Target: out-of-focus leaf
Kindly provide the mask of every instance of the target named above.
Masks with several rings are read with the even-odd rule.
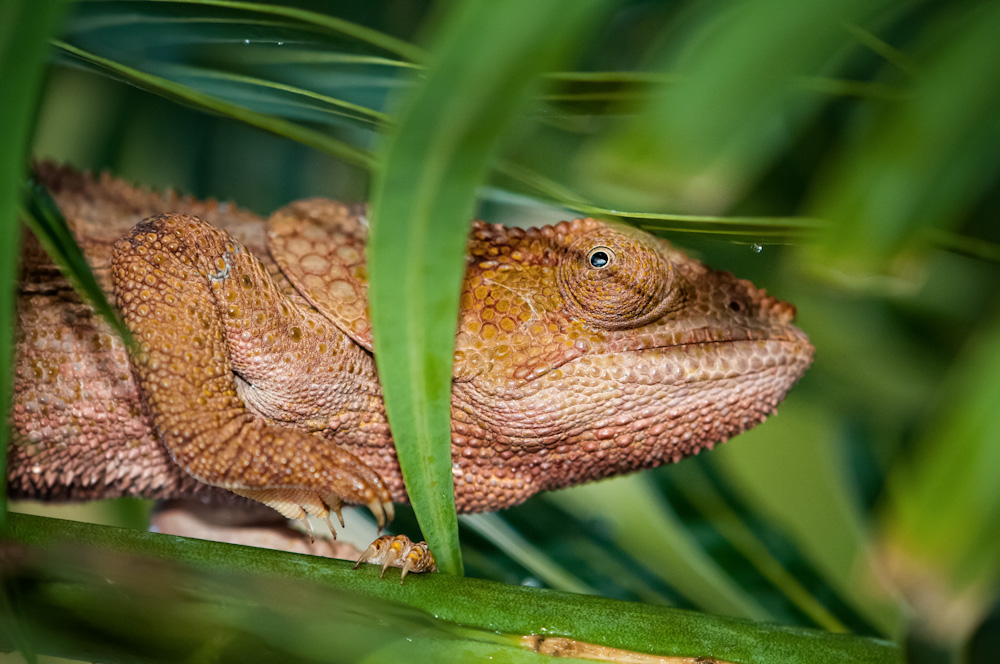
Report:
[[[6,488],[7,466],[7,449],[10,436],[8,416],[13,384],[13,342],[15,330],[15,301],[21,241],[21,229],[18,219],[26,167],[28,149],[35,124],[34,117],[49,50],[47,40],[62,18],[65,2],[54,0],[41,5],[25,0],[8,0],[3,3],[0,25],[0,112],[0,536],[6,535],[8,523]],[[8,642],[21,650],[29,662],[36,661],[35,644],[19,622],[11,620],[8,626]],[[8,612],[17,606],[16,601],[0,586],[0,612]]]
[[[584,214],[606,219],[621,219],[651,233],[676,232],[723,235],[730,240],[737,238],[758,244],[800,241],[816,235],[826,225],[820,220],[801,217],[746,217],[678,214],[623,210],[601,207],[537,172],[514,163],[502,163],[496,168],[500,173],[548,200],[550,204],[554,203]]]
[[[18,218],[27,153],[34,125],[34,117],[48,52],[47,39],[56,28],[63,13],[65,2],[54,0],[41,5],[23,0],[6,0],[2,8],[3,19],[0,23],[0,117],[0,532],[3,527],[6,514],[6,454],[9,435],[7,417],[12,391],[12,366],[16,281],[19,267],[20,229]]]
[[[645,476],[630,476],[594,484],[590,484],[550,494],[548,498],[579,518],[600,519],[604,528],[610,529],[618,545],[701,608],[710,612],[761,620],[771,619],[770,614],[751,597],[742,591],[699,546]]]
[[[972,3],[957,5],[956,15],[945,17],[929,25],[904,98],[879,105],[873,119],[846,145],[835,170],[823,183],[811,211],[832,222],[829,233],[817,251],[809,253],[809,264],[825,275],[855,285],[871,284],[871,274],[913,279],[914,257],[901,252],[925,253],[929,244],[928,228],[947,229],[967,209],[1000,169],[1000,86],[996,86],[996,72],[1000,66],[1000,3]]]
[[[734,3],[703,4],[688,18],[686,28],[662,42],[670,46],[657,57],[656,70],[677,76],[676,82],[662,88],[620,132],[614,133],[603,149],[595,152],[588,166],[598,180],[619,183],[678,210],[720,210],[730,205],[785,146],[822,98],[808,88],[808,77],[827,73],[852,42],[845,31],[845,23],[862,22],[879,9],[880,2],[832,0],[746,0]]]
[[[784,595],[788,602],[822,628],[832,632],[849,632],[848,627],[829,610],[799,582],[791,572],[784,567],[761,540],[730,506],[715,488],[709,476],[701,470],[696,462],[685,464],[682,472],[671,473],[671,485],[682,493],[687,499],[706,519],[735,551],[739,552],[758,573]],[[730,577],[739,577],[735,563],[731,563],[726,567]]]
[[[854,499],[857,491],[848,483],[845,464],[835,441],[836,426],[823,412],[793,394],[779,414],[760,427],[741,435],[739,439],[713,451],[712,458],[742,495],[772,522],[780,525],[841,595],[849,599],[853,607],[886,634],[897,634],[902,618],[893,602],[871,584],[870,553],[864,520]]]
[[[370,296],[375,351],[387,409],[407,489],[423,531],[444,571],[461,573],[452,481],[450,395],[455,329],[466,242],[477,189],[485,177],[489,161],[504,131],[510,126],[537,75],[569,58],[604,5],[604,0],[565,0],[543,3],[528,0],[501,3],[456,5],[438,31],[426,80],[409,96],[394,132],[388,138],[384,152],[386,162],[377,179],[373,199],[372,235],[367,249],[372,277]]]
[[[974,336],[940,390],[938,408],[928,415],[927,425],[911,458],[898,467],[892,478],[883,516],[886,561],[896,581],[925,618],[935,615],[934,624],[921,627],[940,632],[946,641],[958,645],[989,608],[990,596],[1000,582],[1000,430],[995,423],[1000,407],[1000,318]]]

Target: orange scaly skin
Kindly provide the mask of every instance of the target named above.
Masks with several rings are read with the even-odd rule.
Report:
[[[10,486],[15,497],[78,499],[129,495],[182,498],[221,487],[259,500],[290,516],[338,509],[340,501],[367,504],[377,513],[407,499],[385,417],[371,350],[364,251],[368,225],[359,209],[328,201],[303,201],[284,207],[266,223],[250,214],[226,206],[146,192],[107,177],[98,180],[42,164],[38,177],[49,186],[107,291],[111,292],[142,349],[130,360],[121,343],[74,295],[29,238],[20,292]],[[713,271],[662,241],[635,230],[586,219],[526,231],[477,222],[472,230],[456,340],[452,408],[452,446],[456,501],[461,512],[501,509],[521,502],[535,493],[675,461],[746,430],[766,418],[811,363],[813,348],[793,323],[795,308],[726,273]]]

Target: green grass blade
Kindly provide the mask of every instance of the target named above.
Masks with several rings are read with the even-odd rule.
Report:
[[[379,126],[388,124],[391,120],[388,115],[373,109],[341,99],[295,86],[256,77],[197,67],[178,66],[169,68],[173,74],[170,78],[180,83],[195,88],[195,83],[214,89],[231,87],[240,90],[245,97],[252,96],[255,101],[263,100],[275,108],[275,115],[283,111],[286,118],[300,115],[299,110],[313,110],[307,120],[322,119],[323,115],[349,118],[363,124]]]
[[[78,48],[65,42],[56,41],[55,45],[62,50],[86,62],[100,67],[139,87],[201,110],[232,118],[274,134],[298,141],[346,162],[368,169],[374,168],[375,160],[371,153],[306,127],[225,101],[156,75],[150,74]]]
[[[2,11],[3,19],[0,23],[0,104],[0,529],[6,516],[6,452],[10,432],[6,419],[12,392],[12,365],[16,285],[19,263],[20,231],[18,216],[29,145],[34,125],[34,115],[49,50],[47,39],[58,26],[65,3],[56,1],[40,4],[19,0],[5,0]]]
[[[290,18],[302,23],[343,35],[378,48],[404,57],[415,62],[423,59],[424,53],[420,48],[408,42],[394,38],[382,32],[332,16],[302,9],[272,4],[223,0],[148,0],[152,2],[161,2],[171,4],[187,4],[217,7]]]
[[[652,233],[671,231],[704,234],[724,235],[728,238],[738,237],[760,243],[770,243],[800,241],[813,236],[827,226],[822,220],[803,217],[748,217],[662,213],[607,208],[595,204],[542,174],[519,164],[503,162],[496,167],[498,172],[542,197],[546,203],[561,206],[582,214],[608,219],[618,219],[635,225]]]
[[[472,530],[506,552],[511,557],[551,588],[579,594],[599,594],[596,590],[574,575],[527,540],[496,513],[479,513],[460,517],[463,526]]]
[[[81,297],[93,307],[117,333],[121,338],[127,341],[131,338],[129,332],[104,294],[60,211],[51,197],[41,186],[32,181],[29,190],[25,195],[25,204],[23,219],[47,253],[56,263]]]
[[[461,571],[454,506],[450,443],[450,394],[453,345],[466,236],[474,207],[476,189],[484,179],[492,153],[526,96],[536,75],[568,55],[571,45],[604,3],[597,0],[539,3],[529,0],[456,5],[438,34],[426,80],[413,92],[385,149],[385,166],[375,185],[369,260],[372,275],[371,305],[376,355],[388,411],[406,484],[423,531],[443,569],[455,574]]]
[[[408,577],[404,584],[388,576],[380,581],[376,565],[354,571],[350,562],[15,514],[10,516],[10,536],[35,548],[27,561],[50,561],[46,567],[26,572],[32,592],[25,615],[33,628],[50,629],[55,616],[67,622],[68,633],[86,633],[85,647],[131,644],[133,648],[171,648],[171,639],[178,639],[184,649],[158,658],[179,661],[181,653],[202,652],[215,647],[232,662],[241,640],[310,653],[309,661],[356,661],[353,648],[372,648],[402,636],[452,640],[451,652],[463,652],[463,643],[514,643],[510,635],[560,635],[606,646],[662,655],[712,658],[741,664],[846,663],[887,664],[901,662],[900,650],[888,642],[701,614],[694,612],[438,574]],[[344,634],[339,622],[357,613],[365,620],[354,619],[360,633]],[[10,583],[18,583],[13,562],[3,570]],[[0,648],[8,621],[0,618]],[[330,620],[314,620],[316,614],[337,616]],[[252,648],[245,656],[259,660]]]
[[[7,451],[10,435],[8,416],[13,384],[13,341],[16,329],[15,312],[21,229],[18,219],[28,151],[35,123],[34,116],[49,53],[47,40],[57,27],[63,13],[65,2],[55,0],[39,5],[28,0],[5,0],[2,7],[3,20],[0,24],[0,106],[0,534],[6,534],[8,523],[6,490],[7,464]],[[27,661],[33,664],[36,660],[35,646],[16,620],[8,622],[10,644],[20,650]],[[8,611],[17,606],[17,599],[4,588],[0,592],[0,612]]]

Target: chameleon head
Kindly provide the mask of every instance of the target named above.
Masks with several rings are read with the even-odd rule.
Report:
[[[805,334],[792,324],[796,309],[729,273],[712,270],[644,232],[587,218],[536,229],[519,229],[478,223],[472,231],[456,345],[453,394],[453,463],[457,504],[465,512],[515,505],[534,493],[676,461],[729,438],[765,420],[812,361],[813,349]]]

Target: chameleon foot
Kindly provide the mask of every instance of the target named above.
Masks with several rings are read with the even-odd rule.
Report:
[[[413,543],[406,535],[385,535],[375,540],[361,556],[355,565],[355,569],[363,563],[382,564],[380,579],[389,566],[402,568],[401,583],[409,572],[420,573],[437,571],[436,563],[432,554],[428,548],[426,542]]]

